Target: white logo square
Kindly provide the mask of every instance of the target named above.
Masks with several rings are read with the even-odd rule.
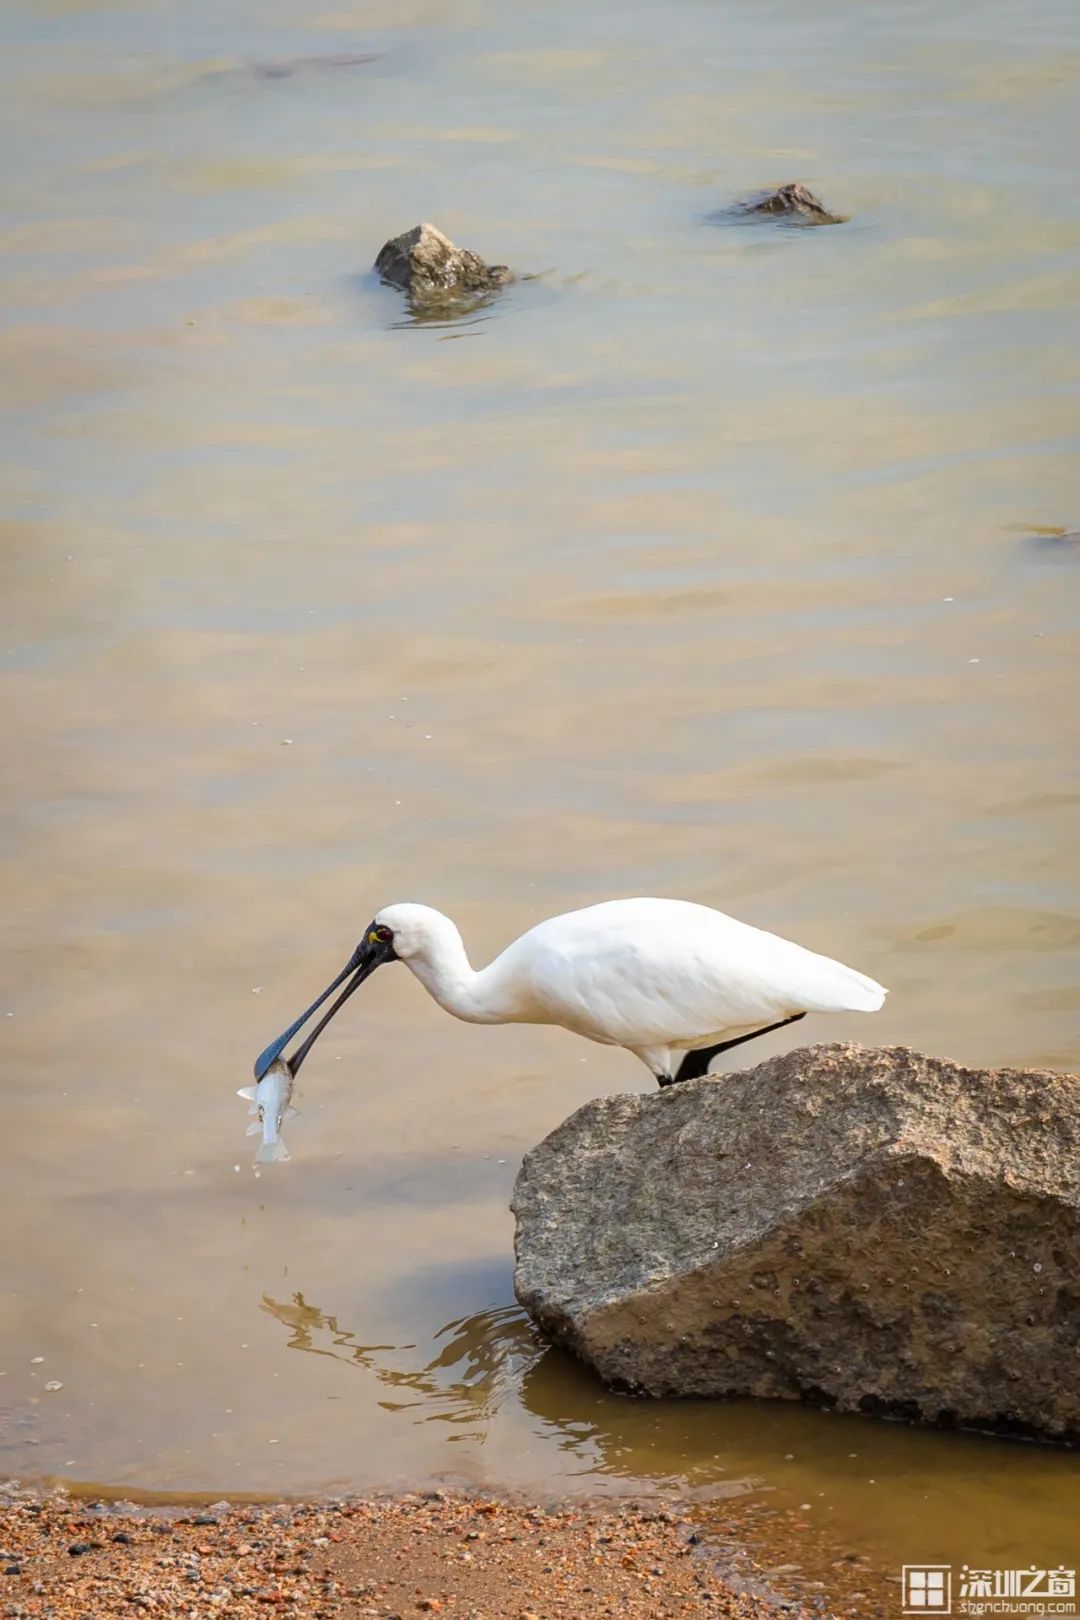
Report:
[[[951,1611],[951,1565],[903,1565],[902,1570],[903,1596],[903,1613],[907,1615],[949,1615]]]

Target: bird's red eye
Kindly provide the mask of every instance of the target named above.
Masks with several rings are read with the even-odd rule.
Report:
[[[379,925],[372,931],[375,938],[381,943],[389,943],[393,937],[393,933],[391,929],[384,925]]]

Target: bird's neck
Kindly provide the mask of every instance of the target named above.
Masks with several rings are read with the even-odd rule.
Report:
[[[480,1023],[502,1022],[505,1017],[501,996],[491,994],[498,988],[490,982],[491,968],[478,971],[471,966],[460,936],[456,929],[445,933],[424,953],[408,959],[407,965],[437,1003],[447,1011],[462,1020]]]

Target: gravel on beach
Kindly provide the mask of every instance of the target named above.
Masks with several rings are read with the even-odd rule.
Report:
[[[614,1616],[629,1620],[714,1616],[719,1620],[800,1620],[808,1611],[724,1576],[693,1524],[655,1505],[562,1505],[552,1508],[438,1492],[320,1503],[167,1508],[83,1501],[68,1495],[13,1490],[0,1499],[0,1617],[9,1620],[107,1620],[154,1615],[179,1620],[264,1620],[277,1615],[299,1620],[413,1620],[426,1614],[453,1620],[571,1620],[575,1617]],[[815,1616],[829,1615],[825,1605],[814,1604]]]

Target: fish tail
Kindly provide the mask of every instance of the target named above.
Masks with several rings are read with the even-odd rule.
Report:
[[[282,1140],[279,1138],[272,1142],[262,1141],[255,1155],[255,1163],[269,1163],[289,1160],[291,1156]]]

